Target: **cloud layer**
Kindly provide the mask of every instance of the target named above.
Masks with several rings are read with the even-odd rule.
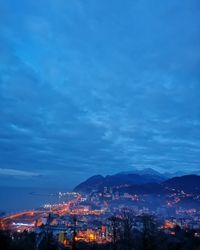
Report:
[[[38,175],[40,174],[31,172],[18,170],[12,169],[10,169],[0,168],[0,176],[12,176],[19,177],[17,176],[24,177],[31,177],[40,176]]]
[[[90,175],[97,173],[110,173],[135,168],[152,167],[161,171],[194,170],[200,169],[200,61],[200,18],[200,4],[198,0],[171,0],[164,3],[156,0],[148,1],[87,1],[43,0],[39,2],[32,0],[8,1],[0,1],[0,22],[0,166],[13,169],[12,171],[25,171],[42,174],[46,173],[49,183],[66,183],[70,180],[71,185]]]

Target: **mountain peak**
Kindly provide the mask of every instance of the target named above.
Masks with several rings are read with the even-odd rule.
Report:
[[[74,190],[76,191],[85,192],[89,192],[96,189],[101,190],[105,187],[125,186],[130,185],[137,185],[149,183],[159,183],[165,180],[165,178],[155,171],[150,169],[148,169],[147,173],[138,171],[134,172],[135,171],[116,173],[118,174],[112,175],[106,175],[108,176],[104,177],[101,175],[96,175],[91,177],[77,186]]]

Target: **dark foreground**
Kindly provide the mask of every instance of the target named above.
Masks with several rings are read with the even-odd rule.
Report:
[[[89,243],[79,242],[73,241],[70,246],[65,246],[56,240],[51,233],[46,234],[41,241],[38,241],[38,236],[35,232],[12,233],[9,231],[0,231],[0,249],[3,250],[70,250],[101,250],[105,249],[112,250],[200,250],[200,238],[191,230],[183,230],[178,227],[174,231],[173,235],[164,233],[160,231],[146,231],[140,232],[136,231],[129,234],[128,230],[124,235],[117,236],[117,232],[114,232],[112,242],[102,245],[95,244],[94,242]]]

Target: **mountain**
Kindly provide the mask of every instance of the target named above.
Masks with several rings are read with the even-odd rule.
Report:
[[[168,181],[163,182],[163,185],[172,189],[172,188],[178,190],[183,190],[184,192],[195,193],[200,193],[200,176],[198,175],[194,175],[195,174],[191,175],[185,175],[180,177],[176,177],[166,180]]]
[[[189,173],[185,171],[178,171],[174,172],[166,172],[161,175],[166,176],[167,180],[168,179],[175,177],[180,177],[186,175],[200,175],[200,172],[198,171],[190,171]]]
[[[75,187],[74,191],[85,192],[89,192],[95,189],[98,190],[103,190],[104,187],[113,187],[137,185],[145,184],[150,183],[157,183],[161,182],[165,180],[162,176],[155,174],[146,173],[141,174],[129,172],[123,172],[113,175],[108,175],[104,177],[100,175],[96,175],[91,177],[77,186]]]
[[[101,176],[103,175],[96,175],[91,177],[77,186],[73,191],[82,192],[90,192],[93,190],[103,191],[104,187],[111,187],[118,190],[120,192],[126,192],[132,194],[134,193],[139,194],[164,194],[168,193],[173,189],[181,191],[181,190],[187,193],[200,193],[200,176],[196,175],[186,175],[179,177],[174,177],[165,181],[161,176],[154,175],[150,175],[147,171],[144,172],[149,174],[142,175],[129,172],[123,172],[113,175]]]
[[[172,192],[172,190],[183,191],[187,193],[198,194],[200,194],[200,176],[196,175],[186,175],[184,176],[178,177],[174,177],[163,182],[159,183],[150,183],[139,185],[134,185],[120,189],[121,192],[126,192],[132,194],[166,194]]]
[[[146,168],[141,170],[137,169],[131,171],[123,172],[118,173],[121,174],[136,174],[144,176],[145,175],[151,176],[151,177],[161,181],[165,179],[166,179],[168,178],[164,175],[166,174],[161,174],[161,173],[151,168]]]
[[[169,179],[174,177],[178,177],[182,176],[187,175],[187,173],[183,171],[178,171],[174,172],[166,172],[162,174],[164,175]]]
[[[124,173],[129,174],[134,174],[132,173],[137,174],[143,175],[143,174],[158,175],[163,175],[161,174],[157,171],[151,168],[144,168],[146,169],[143,169],[139,170],[141,169],[136,169],[129,171],[124,171],[119,173],[119,174]]]
[[[104,177],[101,175],[96,175],[91,177],[85,181],[81,183],[73,189],[75,190],[73,191],[84,192],[90,192],[92,189],[97,188],[103,185],[104,181],[105,181],[105,177]]]
[[[168,194],[169,192],[169,191],[165,189],[165,187],[161,184],[163,183],[146,183],[148,184],[136,185],[132,185],[128,187],[124,187],[117,190],[118,192],[123,193],[133,194],[142,195],[153,195],[158,194],[156,195]]]

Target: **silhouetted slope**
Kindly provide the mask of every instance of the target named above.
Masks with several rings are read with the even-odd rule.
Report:
[[[113,175],[109,175],[105,177],[104,177],[100,175],[93,176],[88,179],[77,186],[76,186],[74,190],[76,191],[83,192],[89,192],[94,189],[101,190],[105,187],[118,187],[122,186],[138,185],[150,183],[158,183],[164,180],[161,176],[154,175],[148,174],[141,175],[133,173],[129,173],[123,172],[125,173],[121,173]]]
[[[121,173],[114,175],[109,175],[105,177],[99,175],[93,176],[85,181],[78,185],[74,190],[80,192],[90,192],[94,190],[102,191],[104,187],[111,187],[121,192],[135,193],[140,194],[165,194],[169,192],[169,190],[173,189],[190,193],[200,193],[200,176],[196,175],[187,175],[180,177],[176,177],[169,179],[165,181],[161,181],[162,179],[161,177],[157,178],[157,176],[147,174],[141,175],[133,173],[129,173],[123,172],[125,173]]]
[[[91,177],[85,181],[81,183],[77,186],[75,187],[74,191],[85,192],[90,192],[92,189],[100,187],[102,185],[103,185],[105,178],[101,175],[96,175]]]
[[[184,175],[186,176],[176,177],[172,178],[164,182],[163,185],[167,186],[165,187],[173,188],[179,190],[183,190],[185,192],[200,193],[200,176],[196,175]]]

